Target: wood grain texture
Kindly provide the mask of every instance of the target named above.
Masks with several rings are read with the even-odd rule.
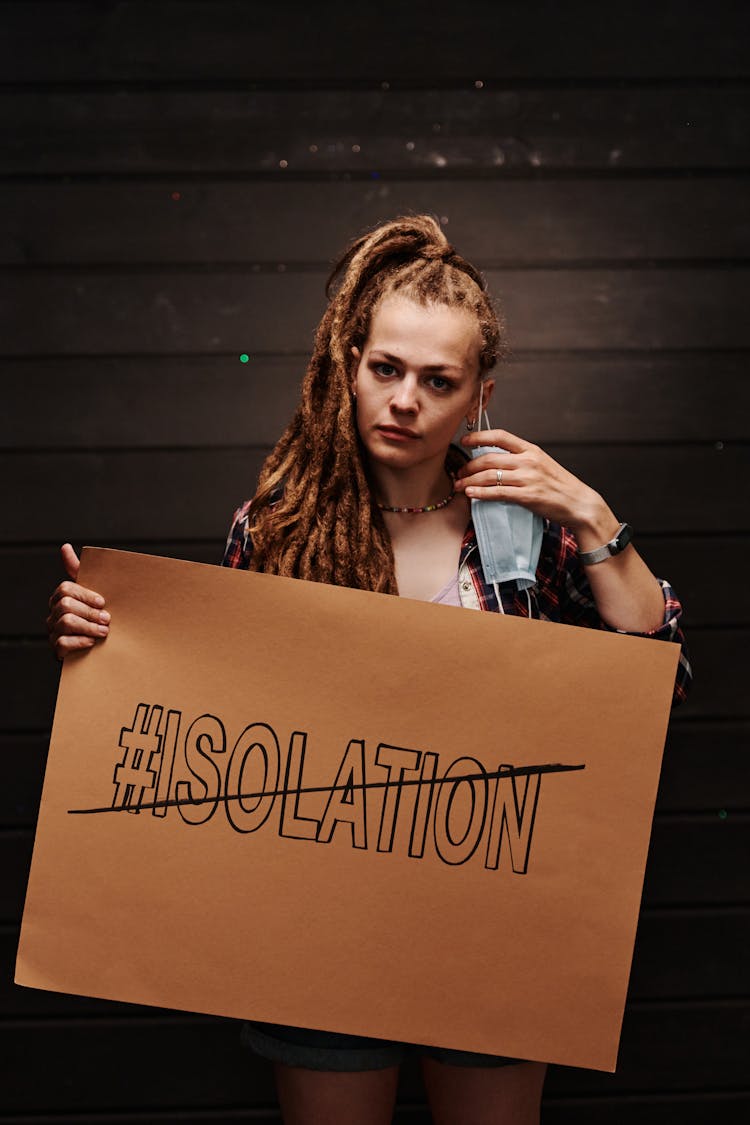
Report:
[[[400,213],[434,213],[459,251],[483,268],[505,264],[537,266],[541,263],[673,261],[746,257],[750,251],[750,209],[746,177],[715,179],[678,173],[666,178],[515,180],[499,177],[489,180],[400,179],[381,174],[377,180],[330,180],[197,180],[190,177],[138,178],[131,173],[126,180],[0,182],[0,265],[247,262],[327,264],[359,232]]]
[[[410,85],[434,82],[436,73],[444,83],[511,76],[576,79],[669,76],[697,78],[748,74],[746,8],[729,0],[717,0],[709,9],[665,0],[656,9],[645,0],[606,10],[591,0],[582,0],[563,10],[552,0],[499,7],[490,0],[467,0],[458,19],[454,5],[415,0],[407,6],[382,0],[375,20],[369,9],[337,0],[324,0],[313,8],[288,0],[264,8],[237,0],[190,0],[179,3],[151,0],[147,22],[137,0],[104,5],[17,1],[4,4],[6,29],[0,63],[7,81],[234,81],[307,82],[352,86],[388,79]]]
[[[416,91],[350,90],[344,98],[339,91],[163,90],[24,88],[6,93],[0,103],[0,125],[4,138],[1,170],[4,175],[181,174],[235,173],[278,176],[348,174],[374,181],[385,175],[460,177],[535,175],[558,171],[596,172],[749,169],[748,154],[744,140],[750,121],[750,99],[744,88],[677,85],[673,88],[620,88],[615,84],[594,89],[514,88],[503,81],[500,88],[429,89]]]
[[[59,669],[43,641],[46,599],[60,575],[56,544],[66,538],[211,562],[218,559],[232,510],[253,488],[262,459],[293,411],[332,257],[360,230],[403,211],[433,212],[456,247],[485,271],[509,321],[513,358],[501,371],[492,421],[541,444],[595,486],[637,530],[637,545],[655,572],[669,577],[681,596],[696,679],[691,700],[674,713],[666,749],[617,1075],[552,1069],[545,1098],[544,1125],[745,1125],[750,1107],[747,1077],[750,795],[746,674],[750,595],[740,577],[747,568],[749,274],[750,7],[737,1],[632,0],[628,3],[470,0],[467,6],[382,0],[377,9],[340,0],[262,5],[235,0],[4,1],[0,41],[0,351],[2,355],[0,584],[7,594],[0,627],[0,675],[7,687],[0,739],[7,784],[0,788],[0,1033],[4,1075],[0,1119],[6,1125],[139,1125],[246,1122],[280,1125],[269,1066],[239,1048],[237,1024],[15,988],[10,973]],[[413,1059],[402,1074],[394,1125],[428,1125],[424,1091]]]
[[[235,353],[307,354],[311,350],[314,329],[324,309],[324,275],[293,271],[254,272],[250,265],[230,273],[193,267],[111,272],[84,270],[5,271],[0,277],[2,351],[5,356],[98,355],[162,355]],[[683,269],[486,271],[489,286],[511,326],[510,343],[513,350],[538,349],[586,350],[743,349],[750,346],[750,321],[744,315],[750,296],[750,269]]]
[[[266,450],[256,448],[40,453],[24,455],[0,454],[0,477],[13,483],[0,527],[0,544],[73,541],[95,544],[112,539],[213,539],[220,550],[237,504],[253,494]],[[603,495],[613,510],[624,515],[642,534],[735,535],[748,531],[748,510],[741,502],[742,483],[747,477],[750,448],[746,445],[726,445],[720,449],[709,443],[666,446],[548,445],[546,451]],[[712,490],[696,489],[696,482],[711,482]],[[50,499],[50,482],[55,481],[54,504]]]
[[[674,713],[668,734],[656,807],[658,812],[705,811],[718,815],[724,810],[750,811],[750,773],[747,769],[747,747],[750,731],[741,722],[693,722],[681,719],[679,710]],[[700,684],[701,668],[696,668]]]
[[[180,1108],[232,1108],[249,1102],[265,1106],[273,1101],[270,1066],[241,1049],[237,1022],[185,1017],[180,1019],[32,1021],[0,1027],[0,1044],[8,1069],[5,1112],[82,1112],[105,1109],[127,1112],[145,1104],[155,1110]],[[555,1067],[547,1082],[547,1096],[635,1094],[656,1086],[671,1093],[702,1092],[710,1081],[741,1088],[746,1073],[743,1040],[750,1012],[746,1005],[704,1004],[650,1006],[626,1012],[618,1072],[614,1075]],[[417,1068],[410,1066],[402,1077],[401,1094],[404,1101],[423,1098]],[[45,1083],[30,1081],[44,1060]]]
[[[721,1120],[724,1125],[744,1125],[750,1108],[750,1093],[737,1092],[727,1093],[704,1093],[576,1098],[544,1097],[542,1103],[543,1125],[662,1125],[677,1118],[684,1125],[705,1125],[707,1121]],[[238,1122],[254,1125],[281,1125],[279,1110],[246,1106],[242,1108],[210,1110],[147,1111],[147,1117],[140,1113],[94,1113],[59,1115],[2,1116],[3,1125],[147,1125],[227,1125]],[[432,1125],[432,1118],[424,1102],[411,1100],[397,1105],[391,1125]]]
[[[0,444],[7,450],[127,449],[271,445],[293,416],[308,356],[250,356],[244,364],[236,354],[211,357],[58,357],[4,360],[4,410],[0,419]],[[746,441],[750,438],[750,383],[745,377],[747,358],[743,353],[574,353],[520,353],[495,368],[496,389],[491,408],[491,422],[538,443]]]

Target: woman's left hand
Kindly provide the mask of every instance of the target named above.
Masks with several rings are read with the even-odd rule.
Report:
[[[617,527],[617,521],[601,495],[563,467],[538,446],[504,430],[494,429],[466,434],[462,439],[462,445],[468,450],[478,446],[500,446],[508,452],[485,453],[467,462],[457,473],[456,487],[471,499],[500,500],[516,503],[575,531],[605,523]],[[498,470],[501,470],[502,482],[498,484]]]
[[[580,551],[591,551],[611,540],[619,527],[619,521],[600,495],[564,468],[537,446],[503,430],[488,430],[466,435],[461,442],[467,448],[494,445],[507,449],[506,453],[486,453],[468,462],[459,470],[455,486],[471,498],[508,501],[519,504],[566,527],[573,533]],[[659,628],[664,619],[664,600],[661,587],[631,543],[624,551],[598,564],[586,565],[587,575],[599,614],[610,627],[630,632],[652,632]],[[497,483],[498,470],[502,470],[502,484]]]

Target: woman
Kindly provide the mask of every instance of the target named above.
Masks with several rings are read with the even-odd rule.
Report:
[[[257,493],[236,512],[224,558],[225,565],[498,612],[646,635],[681,643],[680,606],[669,585],[654,578],[630,541],[633,532],[617,518],[601,496],[534,445],[503,430],[475,430],[495,387],[490,373],[504,350],[503,332],[480,274],[448,244],[438,224],[426,215],[388,221],[354,242],[335,266],[328,284],[329,304],[318,330],[297,413],[263,467]],[[244,1031],[250,1045],[275,1062],[279,1097],[287,1125],[342,1121],[378,1125],[391,1119],[398,1069],[406,1045],[254,1023]],[[421,1064],[435,1123],[530,1125],[538,1120],[544,1064],[424,1048]],[[76,585],[78,559],[68,543],[62,554],[70,578],[52,594],[48,628],[58,659],[106,637],[111,623],[101,595]],[[675,685],[675,702],[685,697],[691,671],[683,652]],[[464,454],[450,440],[465,421]],[[501,530],[487,513],[503,515]],[[483,506],[475,502],[499,500],[508,504]]]

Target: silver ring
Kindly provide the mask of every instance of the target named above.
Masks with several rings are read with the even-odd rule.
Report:
[[[496,482],[498,486],[502,484],[503,474],[504,471],[501,469],[496,469]]]

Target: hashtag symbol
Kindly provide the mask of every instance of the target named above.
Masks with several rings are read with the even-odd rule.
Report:
[[[115,767],[113,778],[115,789],[112,807],[138,814],[145,791],[154,789],[158,775],[157,770],[151,768],[153,759],[159,756],[162,738],[157,732],[161,719],[163,708],[157,705],[151,706],[142,703],[137,705],[131,727],[122,727],[118,744],[125,752],[121,760]]]

